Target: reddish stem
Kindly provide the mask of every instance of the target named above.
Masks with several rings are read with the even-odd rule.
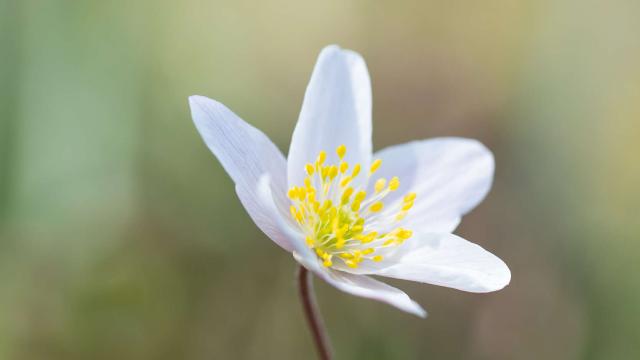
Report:
[[[298,281],[299,293],[307,323],[310,328],[319,357],[322,360],[331,360],[332,358],[330,342],[321,317],[318,308],[315,298],[312,282],[312,275],[307,269],[300,265],[298,269]]]

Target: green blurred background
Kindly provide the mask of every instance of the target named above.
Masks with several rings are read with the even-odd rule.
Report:
[[[494,151],[498,165],[494,186],[486,201],[465,218],[457,232],[504,258],[513,272],[512,283],[502,292],[480,295],[394,280],[431,313],[425,321],[384,305],[344,294],[316,281],[320,305],[340,359],[640,359],[640,41],[640,3],[636,0],[588,1],[338,1],[124,1],[0,0],[0,359],[313,359],[314,353],[294,288],[294,260],[259,232],[236,199],[230,179],[204,145],[192,124],[186,97],[196,93],[220,100],[267,134],[286,152],[307,82],[320,49],[331,42],[359,51],[367,60],[374,88],[374,148],[415,139],[449,135],[478,138]]]

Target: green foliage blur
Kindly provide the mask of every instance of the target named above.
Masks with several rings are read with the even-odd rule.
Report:
[[[195,93],[217,99],[269,135],[285,153],[316,56],[322,47],[333,42],[360,52],[367,60],[374,88],[374,148],[417,139],[451,135],[478,138],[495,152],[497,167],[494,187],[485,202],[465,218],[457,233],[483,246],[505,260],[513,272],[512,284],[502,291],[483,295],[393,280],[431,313],[425,321],[382,304],[346,295],[321,282],[315,282],[320,304],[339,359],[640,359],[640,91],[640,3],[636,0],[588,1],[567,0],[409,1],[216,1],[210,0],[150,1],[0,0],[0,359],[311,359],[315,356],[294,287],[294,260],[259,232],[236,199],[230,179],[204,145],[191,121],[186,97]]]

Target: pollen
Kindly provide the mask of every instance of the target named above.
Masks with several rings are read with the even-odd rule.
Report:
[[[371,163],[368,174],[361,175],[361,163],[351,165],[344,160],[347,153],[347,146],[341,145],[334,149],[339,161],[335,164],[327,163],[327,151],[320,151],[313,163],[307,163],[302,170],[306,175],[301,186],[293,186],[288,190],[287,195],[291,202],[290,210],[291,216],[304,235],[305,244],[316,253],[319,261],[326,267],[346,268],[358,268],[362,262],[379,262],[384,260],[386,253],[413,236],[412,230],[400,227],[416,199],[416,193],[409,193],[393,201],[385,201],[385,197],[400,187],[399,177],[392,177],[389,181],[381,177],[374,181],[371,177],[382,165],[380,158]],[[369,183],[373,184],[369,194],[367,188]]]

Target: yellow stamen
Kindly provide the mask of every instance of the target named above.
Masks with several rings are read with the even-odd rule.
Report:
[[[336,177],[338,173],[338,169],[337,166],[333,165],[329,168],[328,177],[332,180]]]
[[[380,166],[382,162],[382,160],[380,159],[376,159],[371,165],[370,169],[370,173],[374,173]]]
[[[321,177],[322,179],[326,179],[328,176],[329,171],[329,167],[322,167],[320,173],[321,173]]]
[[[359,237],[359,239],[363,244],[365,243],[369,243],[371,242],[377,237],[378,233],[374,231],[366,235],[362,236]]]
[[[382,210],[384,206],[385,205],[381,202],[377,202],[372,205],[371,204],[370,210],[373,212],[378,212]]]
[[[314,168],[312,164],[309,163],[305,165],[305,169],[307,173],[309,176],[313,175],[315,169]]]
[[[407,202],[415,200],[416,196],[416,193],[413,192],[408,194],[404,197],[404,201]]]
[[[325,151],[320,151],[320,152],[317,158],[317,163],[320,165],[322,165],[326,159],[326,155],[327,156]]]
[[[413,232],[410,230],[404,229],[400,229],[397,233],[397,237],[404,240],[409,238],[412,236]]]
[[[399,181],[398,177],[394,177],[390,180],[389,185],[389,189],[390,191],[394,191],[397,190],[400,185],[400,181]]]
[[[352,178],[351,176],[347,176],[340,182],[340,186],[343,187],[347,186],[352,180]]]
[[[344,192],[341,199],[341,203],[342,205],[346,205],[349,201],[350,197],[354,191],[354,190],[351,186],[344,191]]]
[[[407,202],[402,206],[402,210],[404,211],[408,211],[409,210],[413,207],[414,203],[412,200],[411,202]]]
[[[360,172],[361,168],[361,165],[359,164],[355,164],[353,168],[351,177],[355,178]]]
[[[392,228],[381,234],[378,233],[379,227],[390,223],[385,217],[398,221],[404,218],[415,202],[416,193],[405,194],[400,204],[391,206],[389,215],[381,211],[386,208],[383,200],[391,192],[399,189],[400,181],[396,176],[389,180],[382,178],[377,179],[373,185],[372,197],[367,198],[367,193],[364,189],[369,180],[356,181],[361,169],[361,164],[349,165],[344,159],[347,152],[346,146],[340,145],[335,150],[339,160],[335,164],[327,163],[327,152],[320,151],[314,163],[305,164],[301,170],[305,172],[304,185],[290,187],[286,192],[291,202],[290,213],[304,235],[305,244],[316,253],[319,262],[326,267],[332,267],[337,260],[341,265],[357,268],[362,262],[373,261],[382,261],[383,255],[375,253],[379,249],[399,245],[412,236],[411,230],[398,227]],[[379,159],[372,162],[367,176],[371,176],[382,165]]]
[[[388,246],[393,244],[397,241],[394,239],[390,239],[386,241],[383,244],[383,246]]]
[[[374,186],[376,194],[377,193],[381,192],[384,188],[386,184],[386,179],[382,178],[380,178],[375,182],[375,186]]]

